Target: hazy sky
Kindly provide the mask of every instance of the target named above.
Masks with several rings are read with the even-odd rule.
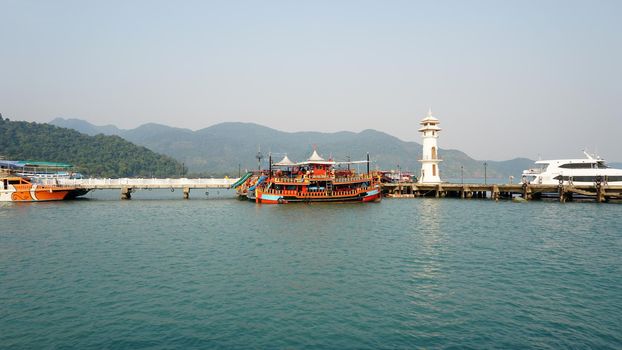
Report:
[[[579,157],[585,147],[610,160],[622,161],[622,1],[242,1],[0,1],[0,113],[11,119],[46,122],[56,117],[85,119],[97,125],[112,124],[128,129],[150,121],[197,130],[224,121],[253,122],[286,131],[360,131],[371,127],[410,141],[419,141],[418,124],[431,106],[443,129],[438,146],[459,149],[478,159],[500,160],[516,157]]]

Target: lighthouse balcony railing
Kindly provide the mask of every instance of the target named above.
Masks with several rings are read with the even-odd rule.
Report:
[[[442,161],[442,159],[435,157],[433,157],[429,155],[425,155],[421,157],[420,160],[427,160]]]

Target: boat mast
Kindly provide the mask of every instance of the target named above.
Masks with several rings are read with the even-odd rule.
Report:
[[[260,149],[260,145],[259,144],[258,153],[257,151],[256,157],[258,161],[258,171],[262,170],[261,169],[261,160],[263,157],[263,156]]]

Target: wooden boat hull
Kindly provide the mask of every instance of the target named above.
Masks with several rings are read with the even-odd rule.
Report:
[[[319,195],[311,193],[303,194],[294,194],[266,193],[258,191],[255,198],[256,203],[267,204],[281,204],[301,202],[304,203],[318,202],[322,203],[359,202],[376,202],[381,200],[381,191],[378,187],[350,195],[337,196],[325,195]]]

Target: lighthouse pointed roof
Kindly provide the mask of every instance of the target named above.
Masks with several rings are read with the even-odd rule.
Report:
[[[421,120],[420,124],[438,124],[439,122],[439,120],[433,116],[431,108],[430,107],[427,116],[423,119]]]
[[[283,159],[276,163],[273,164],[276,166],[292,166],[296,164],[290,160],[286,154],[283,158]]]
[[[426,117],[419,122],[423,126],[417,130],[420,132],[431,131],[439,131],[443,130],[437,125],[440,124],[439,120],[432,115],[432,111],[431,108],[430,108]]]

